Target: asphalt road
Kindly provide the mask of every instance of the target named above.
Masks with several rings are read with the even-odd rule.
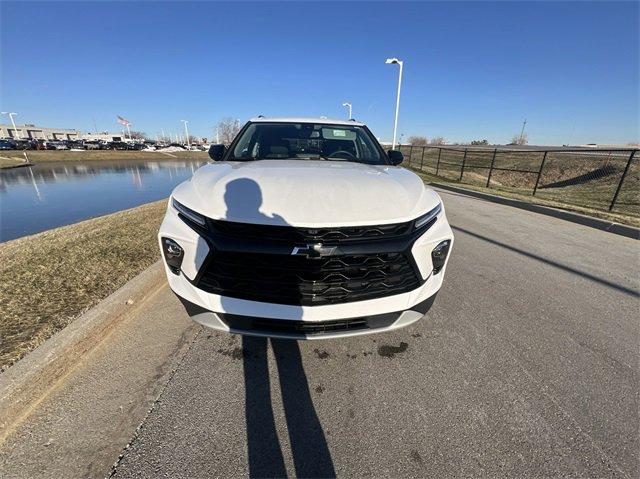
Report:
[[[60,435],[63,446],[55,451],[41,441],[56,434],[57,408],[73,409],[76,426],[92,422],[90,400],[74,402],[74,394],[51,398],[32,422],[19,429],[4,449],[2,467],[5,477],[62,476],[167,477],[370,477],[566,476],[635,478],[639,476],[639,374],[638,241],[530,212],[441,191],[456,241],[443,287],[427,317],[410,327],[396,332],[349,339],[301,342],[273,341],[222,334],[188,325],[179,304],[164,288],[150,302],[143,320],[175,325],[159,344],[168,352],[157,381],[133,381],[146,355],[126,360],[127,352],[98,354],[96,361],[125,361],[119,370],[124,382],[142,384],[136,396],[149,405],[150,413],[141,415],[136,431],[131,414],[124,414],[130,444],[117,459],[127,442],[122,431],[88,445],[86,439],[65,462],[65,452],[78,438]],[[132,402],[127,389],[111,385],[108,392],[94,392],[93,401]],[[75,398],[93,387],[89,372],[81,387],[75,377]],[[154,348],[153,327],[135,340]],[[104,459],[87,466],[98,449]],[[155,392],[143,394],[146,386]]]

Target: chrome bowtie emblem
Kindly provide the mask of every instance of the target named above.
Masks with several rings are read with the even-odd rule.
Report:
[[[311,257],[315,257],[328,256],[333,255],[337,247],[333,246],[324,246],[319,243],[314,244],[309,244],[302,246],[295,246],[292,251],[290,255],[297,255]]]

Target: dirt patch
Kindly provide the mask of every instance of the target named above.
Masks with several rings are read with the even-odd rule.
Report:
[[[319,359],[326,359],[331,355],[326,351],[324,350],[314,349],[314,352]]]
[[[382,345],[378,347],[378,354],[384,357],[393,358],[397,354],[405,352],[408,348],[408,344],[402,341],[399,346],[386,345]]]

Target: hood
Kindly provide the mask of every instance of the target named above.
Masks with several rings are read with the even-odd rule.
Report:
[[[411,220],[433,208],[439,201],[439,197],[433,190],[427,189],[419,177],[406,169],[384,165],[369,165],[349,162],[300,160],[264,160],[260,161],[209,164],[197,170],[192,179],[179,185],[174,191],[173,197],[186,206],[210,218],[249,223],[320,227],[394,223]]]

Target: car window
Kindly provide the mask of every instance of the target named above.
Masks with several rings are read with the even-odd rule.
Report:
[[[255,122],[245,128],[238,139],[229,157],[230,160],[260,160],[277,159],[324,160],[347,161],[376,164],[387,164],[370,133],[364,127],[353,125],[333,125],[309,123],[279,123]]]

